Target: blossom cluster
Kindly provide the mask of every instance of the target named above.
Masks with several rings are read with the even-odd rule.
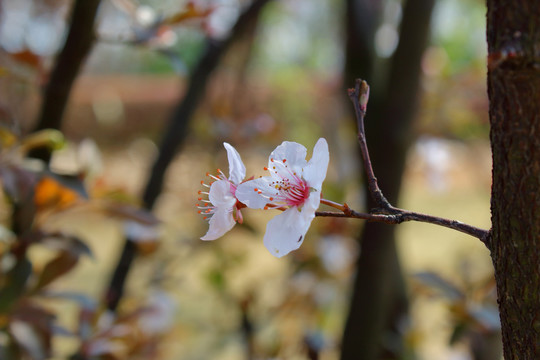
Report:
[[[270,172],[268,176],[246,179],[246,169],[238,152],[229,143],[224,143],[229,163],[229,178],[219,168],[216,175],[206,174],[211,180],[209,184],[201,182],[209,191],[199,191],[199,211],[209,222],[209,231],[200,239],[205,240],[215,240],[231,230],[237,222],[242,223],[241,210],[245,208],[270,210],[270,209],[282,211],[268,222],[263,242],[267,249],[276,257],[281,257],[300,247],[318,208],[321,200],[321,188],[327,172],[329,157],[328,145],[325,139],[321,138],[316,142],[311,160],[306,161],[307,149],[301,144],[285,141],[270,154],[267,167],[263,170]],[[208,196],[208,200],[203,199],[202,195]]]

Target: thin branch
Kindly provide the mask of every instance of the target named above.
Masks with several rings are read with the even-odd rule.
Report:
[[[482,241],[489,249],[490,231],[472,226],[458,221],[405,210],[392,206],[387,200],[380,189],[372,167],[367,145],[364,126],[364,118],[366,114],[367,104],[369,97],[369,87],[367,83],[360,79],[356,79],[355,89],[349,89],[348,92],[349,97],[353,103],[356,115],[358,128],[358,136],[364,167],[367,177],[369,191],[371,196],[378,207],[372,210],[368,213],[360,213],[349,208],[347,204],[338,204],[322,198],[321,203],[325,204],[340,210],[340,212],[324,211],[319,211],[314,215],[324,217],[333,217],[356,218],[365,220],[390,224],[398,224],[408,221],[415,221],[433,224],[459,231],[477,238]]]
[[[409,211],[396,208],[391,208],[394,210],[394,214],[366,213],[362,213],[349,209],[342,212],[322,211],[316,212],[315,216],[326,217],[332,217],[355,218],[376,222],[380,222],[388,224],[398,224],[409,221],[415,221],[433,224],[445,227],[465,233],[479,239],[487,245],[489,235],[489,231],[472,226],[458,221]]]
[[[370,158],[365,135],[364,123],[364,119],[367,109],[367,103],[369,99],[369,87],[366,81],[358,79],[356,82],[354,89],[349,89],[348,92],[349,97],[353,103],[357,120],[358,134],[358,139],[365,171],[367,176],[368,185],[371,196],[377,206],[383,209],[390,209],[391,205],[384,196],[378,185],[377,179],[374,174]]]

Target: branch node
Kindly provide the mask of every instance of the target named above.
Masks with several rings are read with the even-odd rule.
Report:
[[[369,192],[377,207],[372,209],[369,214],[360,214],[351,209],[345,204],[343,211],[342,217],[356,217],[365,219],[369,221],[377,221],[392,224],[399,224],[406,221],[416,221],[435,224],[457,230],[478,238],[489,248],[491,235],[490,231],[483,230],[460,222],[400,209],[392,206],[384,196],[379,186],[373,170],[367,144],[364,123],[369,95],[369,87],[366,81],[357,78],[354,89],[348,89],[348,94],[350,99],[354,106],[358,130],[358,137],[364,168],[366,175]]]

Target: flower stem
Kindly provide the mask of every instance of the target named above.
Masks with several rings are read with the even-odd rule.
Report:
[[[348,207],[345,203],[345,205],[334,202],[333,201],[322,198],[321,199],[320,203],[323,204],[333,207],[344,212]]]

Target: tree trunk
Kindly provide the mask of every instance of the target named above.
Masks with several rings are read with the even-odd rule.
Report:
[[[39,118],[34,130],[35,131],[46,129],[60,129],[65,109],[68,102],[72,87],[87,56],[91,49],[95,39],[94,28],[94,23],[101,0],[78,0],[74,2],[71,17],[71,23],[67,38],[63,48],[56,58],[54,67],[51,73],[50,78],[44,93]],[[36,148],[30,152],[30,156],[49,162],[51,155],[50,149],[44,148]]]
[[[540,190],[540,2],[527,0],[504,1],[500,0],[488,0],[487,34],[488,46],[488,92],[490,103],[491,142],[493,157],[493,178],[491,208],[492,214],[492,237],[490,247],[496,277],[505,359],[540,359]]]
[[[366,129],[373,166],[380,186],[387,199],[394,205],[398,200],[407,149],[411,140],[409,129],[414,118],[420,79],[420,61],[426,45],[429,31],[429,26],[434,0],[408,0],[404,6],[402,23],[400,29],[400,42],[392,59],[385,84],[370,85],[373,90],[366,119]],[[386,360],[400,358],[403,346],[397,326],[399,321],[407,314],[408,301],[395,242],[395,228],[389,225],[374,223],[366,223],[361,238],[361,253],[357,266],[357,272],[353,288],[350,308],[344,332],[341,359],[345,360],[352,359],[374,360],[384,356]],[[353,47],[349,39],[348,46],[348,53],[358,49],[366,53],[348,56],[348,61],[356,62],[347,66],[348,71],[372,71],[373,63],[363,58],[374,54],[365,50],[373,47],[366,45]],[[349,73],[351,80],[356,77],[369,78],[371,74]],[[365,8],[374,2],[363,2]],[[368,201],[368,207],[376,206],[373,202]],[[365,36],[356,39],[364,40]]]

